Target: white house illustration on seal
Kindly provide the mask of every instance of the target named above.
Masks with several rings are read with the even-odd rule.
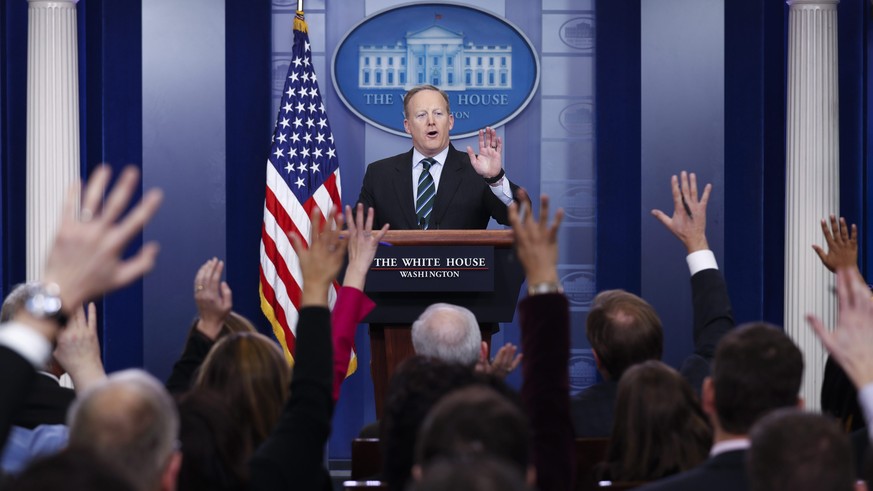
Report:
[[[359,45],[359,74],[358,87],[362,89],[408,89],[421,84],[430,84],[448,91],[462,91],[468,89],[511,89],[512,47],[508,45],[464,43],[464,34],[434,25],[425,29],[407,33],[404,39],[393,45]]]

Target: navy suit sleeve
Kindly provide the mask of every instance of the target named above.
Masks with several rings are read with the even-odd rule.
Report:
[[[710,375],[710,368],[717,345],[721,339],[735,324],[725,282],[721,273],[718,269],[705,269],[693,275],[691,279],[694,322],[694,353],[683,361],[680,371],[695,391],[699,394],[702,389],[703,380]]]
[[[521,392],[522,402],[531,424],[533,435],[534,463],[537,471],[537,488],[544,490],[574,490],[575,456],[574,432],[570,414],[569,383],[568,363],[570,342],[568,301],[565,296],[558,294],[544,294],[526,298],[519,305],[520,324],[522,333],[523,381]]]
[[[294,371],[290,387],[290,395],[276,428],[255,453],[250,463],[251,476],[250,489],[259,491],[292,489],[321,490],[331,490],[329,475],[323,465],[324,450],[330,434],[330,424],[333,408],[332,390],[333,368],[330,313],[328,309],[317,307],[306,307],[301,309],[297,329],[297,347]]]
[[[694,335],[695,353],[708,361],[713,359],[716,346],[721,339],[735,324],[725,281],[719,269],[705,269],[693,275],[691,279],[694,316]]]
[[[372,166],[368,166],[365,172],[359,196],[357,202],[363,204],[365,212],[369,207],[375,207],[374,194],[374,179],[372,169],[371,171]]]

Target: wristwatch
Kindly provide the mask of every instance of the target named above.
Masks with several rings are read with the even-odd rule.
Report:
[[[496,175],[490,178],[484,178],[485,182],[490,185],[495,184],[501,180],[505,175],[505,170],[501,168],[500,172]]]
[[[24,307],[27,312],[37,318],[53,320],[61,327],[65,326],[68,321],[68,317],[62,310],[62,302],[60,296],[60,289],[58,285],[54,283],[35,283],[26,287],[26,294],[24,303]]]
[[[563,289],[562,285],[558,282],[542,282],[532,285],[528,285],[528,295],[531,296],[543,294],[563,293]]]

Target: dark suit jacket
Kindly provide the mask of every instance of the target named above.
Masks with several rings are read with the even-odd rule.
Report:
[[[430,229],[486,229],[491,216],[504,225],[508,224],[507,206],[496,197],[482,177],[475,172],[466,153],[456,150],[451,144],[441,174],[430,222]],[[380,228],[387,222],[393,230],[420,229],[415,212],[412,176],[412,148],[410,151],[372,163],[367,168],[358,202],[375,209],[374,228]],[[514,195],[519,186],[509,182]]]
[[[684,360],[680,372],[699,395],[703,379],[710,374],[710,364],[714,356],[716,346],[721,338],[735,325],[726,285],[720,271],[716,269],[705,269],[691,276],[693,309],[694,313],[694,353]],[[574,397],[571,403],[573,419],[577,437],[608,437],[612,431],[615,400],[617,392],[617,381],[606,381],[588,388]]]
[[[75,391],[71,389],[60,386],[57,380],[48,375],[40,373],[34,379],[24,406],[14,418],[14,424],[25,428],[32,429],[40,425],[47,424],[55,425],[60,424],[66,424],[67,411],[75,398]]]
[[[24,405],[26,399],[34,379],[37,375],[33,365],[15,351],[4,346],[0,346],[0,446],[5,445],[14,417]]]
[[[290,395],[276,426],[266,440],[255,452],[250,462],[251,476],[249,490],[254,491],[264,491],[297,489],[302,490],[327,491],[331,489],[330,477],[323,463],[323,456],[330,433],[333,404],[332,392],[333,376],[333,363],[331,333],[331,317],[328,309],[319,307],[304,307],[300,311],[297,327],[297,351],[290,389]]]
[[[745,467],[746,450],[737,450],[722,453],[709,459],[697,467],[689,471],[660,480],[637,489],[641,491],[742,491],[750,489]]]

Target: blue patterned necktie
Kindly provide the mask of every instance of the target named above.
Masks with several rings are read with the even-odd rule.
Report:
[[[431,158],[424,158],[421,162],[423,168],[418,180],[416,206],[416,213],[418,224],[420,229],[428,229],[430,216],[433,208],[435,193],[435,184],[432,176],[429,171],[432,165],[438,162]]]

